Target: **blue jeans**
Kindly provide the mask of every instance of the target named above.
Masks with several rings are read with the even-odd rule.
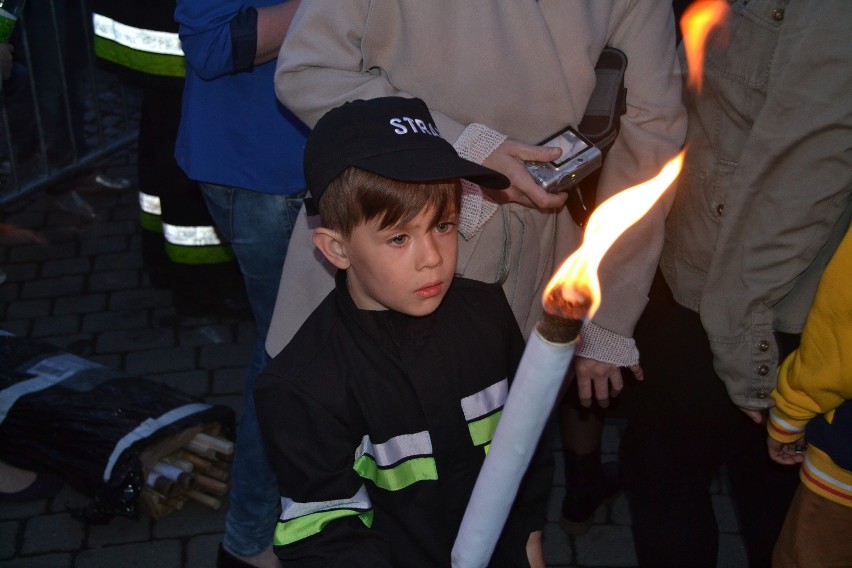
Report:
[[[256,378],[269,361],[264,345],[276,298],[282,269],[292,229],[305,194],[289,196],[262,193],[237,188],[202,183],[201,187],[212,218],[225,239],[230,242],[245,280],[247,295],[256,321],[257,337],[246,372],[244,391],[244,408],[238,427],[235,454],[231,472],[231,485],[223,546],[230,553],[241,556],[254,556],[271,546],[278,515],[280,499],[275,476],[261,438],[252,395]]]

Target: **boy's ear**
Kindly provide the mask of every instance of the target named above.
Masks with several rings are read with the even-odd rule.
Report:
[[[347,256],[342,235],[336,231],[322,227],[318,227],[313,231],[312,240],[314,244],[332,265],[340,269],[345,270],[350,267],[350,262]]]

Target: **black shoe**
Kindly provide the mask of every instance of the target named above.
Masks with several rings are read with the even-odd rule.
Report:
[[[566,495],[563,501],[560,525],[567,534],[577,536],[585,534],[591,527],[595,514],[601,506],[613,502],[622,491],[622,480],[617,464],[613,462],[601,464],[599,451],[586,456],[578,456],[569,450],[566,454]]]
[[[45,499],[52,497],[57,494],[64,484],[59,478],[49,474],[43,473],[37,473],[36,477],[30,485],[19,491],[9,493],[0,491],[0,502],[20,503]]]
[[[244,561],[225,550],[221,543],[219,546],[217,558],[217,568],[255,568],[254,566]]]

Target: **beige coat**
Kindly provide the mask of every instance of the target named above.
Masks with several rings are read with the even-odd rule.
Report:
[[[453,143],[471,123],[479,123],[519,141],[535,144],[565,125],[578,125],[595,84],[594,66],[603,47],[610,44],[627,54],[627,112],[621,122],[621,131],[606,160],[599,187],[599,201],[652,176],[680,150],[686,128],[670,3],[655,0],[578,2],[561,0],[394,0],[303,0],[279,55],[275,86],[280,101],[311,126],[328,110],[348,100],[391,95],[416,96],[426,101],[443,136]],[[469,242],[460,238],[459,272],[466,277],[501,282],[522,328],[528,334],[540,314],[540,294],[555,267],[579,244],[581,234],[566,211],[541,212],[512,204],[503,206]],[[668,195],[608,253],[602,272],[603,302],[594,323],[628,338],[643,308],[663,242],[663,222],[672,198]],[[334,282],[319,273],[302,218],[291,242],[267,347],[271,355],[278,352]]]

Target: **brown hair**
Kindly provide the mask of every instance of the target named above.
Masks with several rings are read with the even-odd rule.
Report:
[[[423,210],[433,210],[432,224],[436,224],[449,214],[459,213],[461,206],[461,182],[457,179],[422,182],[404,182],[391,179],[354,167],[350,167],[334,179],[323,194],[318,206],[322,226],[339,232],[345,237],[349,237],[356,226],[379,218],[379,228],[383,229],[412,221]]]

